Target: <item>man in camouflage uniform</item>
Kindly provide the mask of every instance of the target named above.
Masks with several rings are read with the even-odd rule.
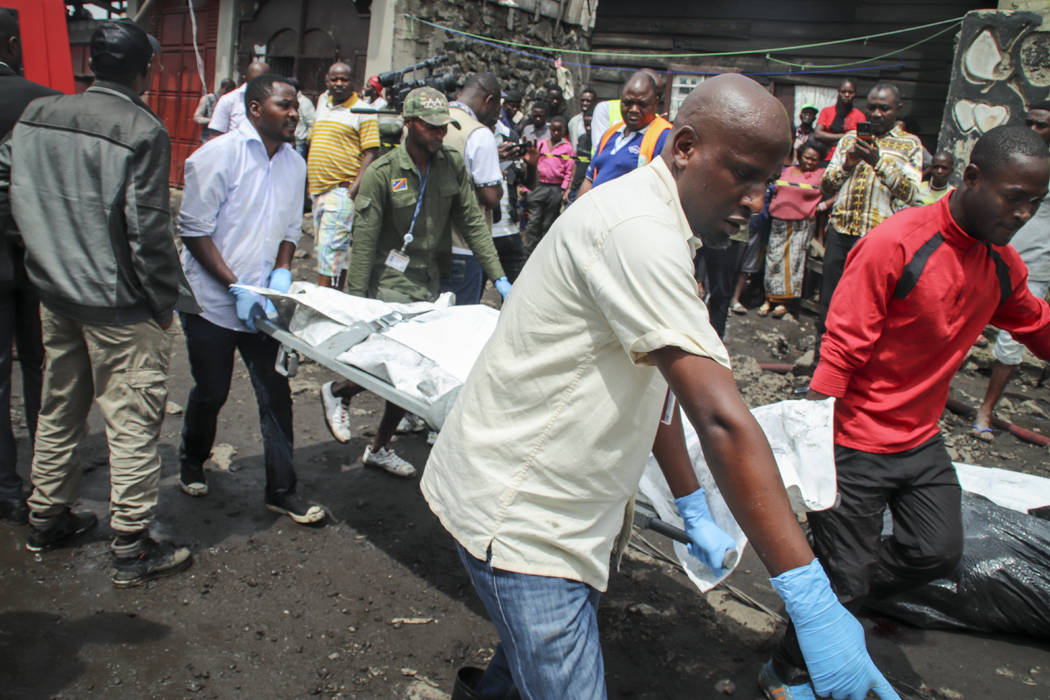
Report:
[[[441,277],[448,274],[451,260],[451,231],[454,223],[487,275],[504,297],[510,288],[474,191],[474,184],[458,152],[442,144],[449,123],[453,123],[445,96],[434,88],[422,87],[409,92],[403,108],[406,131],[402,145],[374,161],[363,176],[356,201],[353,245],[347,282],[349,293],[399,303],[436,300]],[[382,468],[397,476],[413,477],[417,470],[387,447],[405,410],[388,402],[375,437],[362,456],[363,464]],[[350,381],[323,385],[321,396],[329,429],[340,443],[350,441],[348,401],[363,389]]]

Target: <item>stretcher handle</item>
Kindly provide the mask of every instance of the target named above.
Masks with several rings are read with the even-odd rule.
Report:
[[[646,516],[642,528],[652,530],[669,538],[688,545],[691,541],[685,531],[669,524],[657,517],[650,516]],[[727,551],[722,564],[723,569],[728,570],[736,566],[739,560],[739,554],[738,550],[734,548]]]

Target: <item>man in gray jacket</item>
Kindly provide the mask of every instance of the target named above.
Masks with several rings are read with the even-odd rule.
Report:
[[[165,127],[138,96],[148,88],[157,42],[131,21],[100,22],[89,44],[96,81],[84,94],[39,99],[26,109],[10,140],[0,147],[0,221],[11,212],[26,246],[26,275],[39,292],[46,361],[42,404],[35,440],[27,549],[37,552],[64,544],[98,524],[95,514],[71,511],[80,470],[74,453],[94,398],[106,420],[110,454],[113,575],[117,587],[131,586],[187,568],[192,560],[188,550],[152,540],[148,530],[157,501],[161,464],[156,448],[165,408],[172,337],[168,332],[184,281],[173,240],[167,181],[171,146]]]

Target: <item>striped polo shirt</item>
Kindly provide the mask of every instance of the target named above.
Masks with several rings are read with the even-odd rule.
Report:
[[[316,120],[310,134],[310,147],[308,161],[308,178],[310,195],[317,195],[328,191],[345,181],[352,182],[357,176],[360,167],[362,151],[372,148],[379,148],[380,144],[378,121],[376,115],[355,113],[350,110],[360,101],[355,92],[346,101],[334,106],[325,92],[318,101]]]

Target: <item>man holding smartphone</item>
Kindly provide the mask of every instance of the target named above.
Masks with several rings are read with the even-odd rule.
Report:
[[[901,106],[899,89],[892,83],[879,82],[869,92],[867,101],[868,121],[859,123],[856,130],[845,133],[821,181],[821,189],[828,195],[839,194],[832,212],[825,240],[825,252],[817,329],[817,355],[820,348],[820,339],[825,330],[825,321],[832,296],[842,275],[847,255],[861,237],[895,212],[894,204],[906,206],[917,204],[921,180],[922,146],[918,138],[895,125]]]

